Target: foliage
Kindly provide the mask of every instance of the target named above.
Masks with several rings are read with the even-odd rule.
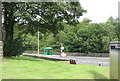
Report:
[[[3,3],[4,21],[4,26],[5,36],[3,40],[4,40],[4,55],[7,56],[19,55],[21,53],[25,50],[37,50],[37,43],[38,45],[37,36],[37,32],[40,31],[40,49],[38,50],[42,51],[46,47],[53,47],[56,51],[60,51],[60,46],[64,46],[65,48],[64,52],[73,52],[92,53],[103,53],[109,52],[109,42],[113,41],[117,41],[120,40],[120,34],[119,30],[120,28],[119,23],[119,18],[115,19],[111,16],[106,22],[102,23],[91,23],[91,20],[86,18],[82,21],[78,23],[78,18],[83,15],[86,11],[81,7],[80,3],[76,2],[44,2],[32,3],[28,2],[24,3],[11,3],[5,2]]]
[[[15,48],[17,44],[17,42],[14,42],[15,38],[14,37],[14,29],[15,25],[19,26],[19,29],[24,33],[27,35],[29,35],[28,33],[32,34],[30,35],[35,35],[38,30],[42,33],[44,33],[51,32],[55,34],[59,32],[58,31],[62,30],[65,27],[62,24],[63,21],[67,23],[67,24],[76,25],[74,24],[78,23],[78,18],[83,15],[84,12],[86,12],[81,6],[79,2],[36,2],[33,3],[29,2],[20,2],[22,3],[14,2],[3,2],[3,10],[2,8],[4,15],[4,24],[5,38],[3,40],[5,41],[4,46],[4,56],[11,56],[17,54],[14,52],[12,52],[14,48],[14,46],[9,44],[15,44]],[[29,42],[29,44],[27,41],[27,46],[30,47],[31,47],[31,43],[33,48],[31,49],[35,49],[37,45],[33,46],[34,42]],[[32,37],[30,37],[28,38],[32,40]],[[21,36],[23,36],[22,34]],[[19,40],[18,42],[20,42]],[[10,47],[10,51],[9,49]]]
[[[92,21],[88,19],[85,19],[81,22],[75,26],[71,26],[64,23],[62,24],[65,26],[64,30],[60,31],[57,35],[54,36],[56,37],[51,37],[54,39],[52,40],[50,45],[53,47],[54,47],[56,51],[60,51],[60,49],[61,43],[65,48],[65,50],[63,51],[70,52],[74,52],[91,53],[104,53],[109,52],[109,43],[112,41],[118,41],[118,39],[117,35],[119,35],[119,32],[116,31],[116,28],[118,28],[115,23],[117,22],[112,23],[114,22],[110,21],[111,19],[111,16],[106,23],[89,23]],[[46,40],[48,40],[50,39],[47,37],[48,39],[44,39]],[[115,21],[115,19],[112,19],[113,20]],[[49,44],[47,44],[48,45],[49,47]]]
[[[12,42],[7,41],[3,42],[8,45],[5,46],[8,46],[3,48],[10,48],[8,49],[4,49],[4,53],[5,51],[4,55],[7,56],[11,56],[9,57],[13,56],[17,56],[20,55],[26,50],[25,47],[24,42],[23,44],[23,39],[18,37],[19,38],[17,38],[13,40],[12,41]],[[11,49],[11,44],[13,47]]]

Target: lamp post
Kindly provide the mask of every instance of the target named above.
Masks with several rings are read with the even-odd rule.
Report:
[[[3,55],[3,47],[2,34],[2,2],[0,0],[0,59]],[[1,58],[0,60],[1,62]]]
[[[0,0],[0,65],[1,67],[2,63],[3,53],[3,48],[2,35],[2,7],[1,9],[2,5],[2,2]],[[1,74],[2,68],[0,67],[0,72],[0,76],[2,76],[2,72]],[[1,79],[0,78],[0,80],[1,80]]]
[[[40,33],[38,29],[38,56],[39,54],[39,33]]]
[[[2,5],[1,0],[0,2],[0,41],[2,41],[2,7],[1,9]]]

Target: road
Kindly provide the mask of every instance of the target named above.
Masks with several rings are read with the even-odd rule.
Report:
[[[75,58],[77,62],[77,64],[87,64],[98,65],[99,67],[99,65],[107,67],[111,66],[110,65],[110,59],[109,58],[99,57],[98,58],[94,57],[77,57]]]
[[[61,58],[72,59],[76,60],[77,64],[87,64],[98,65],[99,67],[99,65],[107,67],[111,66],[110,65],[110,61],[109,57],[90,57],[76,56],[69,56],[65,57],[58,57],[56,58]]]
[[[110,61],[109,57],[90,57],[76,56],[72,56],[60,57],[60,55],[43,55],[29,54],[22,54],[26,56],[26,55],[29,56],[34,56],[40,58],[47,59],[45,58],[53,60],[52,59],[56,60],[54,59],[64,60],[68,60],[73,59],[71,60],[76,60],[76,63],[79,64],[87,64],[98,65],[99,67],[99,65],[107,67],[111,66],[110,65]]]

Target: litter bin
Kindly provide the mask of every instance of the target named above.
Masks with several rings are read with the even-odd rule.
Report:
[[[110,79],[116,79],[120,81],[120,41],[113,41],[115,42],[110,42]]]

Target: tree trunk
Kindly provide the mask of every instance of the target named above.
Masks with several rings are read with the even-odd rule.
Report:
[[[4,56],[10,56],[8,57],[12,56],[12,52],[13,48],[12,44],[13,42],[13,38],[14,28],[13,28],[15,23],[14,20],[15,22],[14,13],[14,5],[11,3],[6,3],[2,4],[4,5],[4,20],[5,34],[4,46],[3,50],[4,48]]]

